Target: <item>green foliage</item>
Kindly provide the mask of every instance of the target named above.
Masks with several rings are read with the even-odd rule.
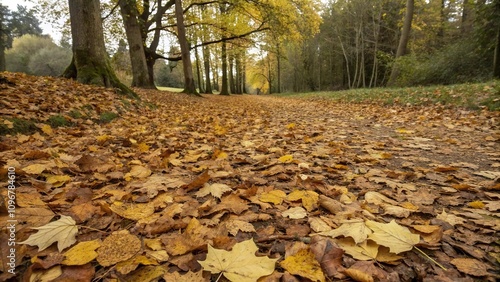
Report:
[[[7,120],[13,123],[13,124],[12,128],[9,128],[9,126],[5,124],[0,124],[0,136],[3,135],[12,134],[12,135],[20,133],[23,134],[27,134],[32,133],[38,131],[38,129],[33,121],[26,120],[17,118],[9,118],[5,119]]]
[[[500,80],[494,80],[483,83],[470,83],[449,85],[443,86],[443,85],[396,88],[377,88],[369,89],[363,88],[350,90],[322,92],[296,93],[289,93],[281,94],[278,96],[297,98],[311,98],[315,99],[320,98],[329,99],[341,102],[352,103],[373,103],[389,105],[398,104],[398,105],[417,106],[440,105],[452,107],[458,107],[470,109],[476,109],[485,108],[496,111],[500,110]]]
[[[156,85],[161,86],[167,87],[182,88],[184,87],[183,72],[182,64],[174,64],[168,65],[163,61],[155,63],[155,81]]]
[[[50,126],[54,128],[70,126],[71,124],[64,116],[60,115],[56,115],[49,117],[48,121],[47,121]]]
[[[445,47],[425,57],[420,57],[414,54],[408,55],[400,58],[395,62],[401,71],[400,76],[395,85],[402,86],[427,85],[436,84],[452,84],[469,82],[486,81],[491,75],[491,60],[477,51],[477,45],[469,41],[463,40]]]
[[[69,112],[68,115],[73,118],[75,119],[79,119],[83,117],[83,114],[78,110],[73,110]]]
[[[71,62],[71,51],[58,46],[54,43],[50,37],[46,36],[38,36],[28,34],[14,39],[11,49],[6,50],[6,67],[7,71],[16,72],[22,72],[37,75],[50,75],[55,76],[61,74],[66,66]]]
[[[27,34],[40,35],[42,34],[42,30],[40,27],[40,22],[35,16],[36,11],[33,9],[28,10],[27,8],[21,5],[17,5],[17,11],[9,11],[7,7],[3,6],[1,7],[0,12],[2,15],[3,23],[2,21],[3,32],[2,36],[6,37],[6,47],[11,47],[13,43],[14,38],[20,37]]]
[[[104,112],[100,114],[99,121],[102,123],[109,123],[118,117],[119,117],[119,115],[113,112]]]

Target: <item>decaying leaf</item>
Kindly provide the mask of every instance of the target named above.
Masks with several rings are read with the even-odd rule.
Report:
[[[293,207],[295,208],[291,208],[286,211],[285,210],[282,214],[283,217],[288,217],[292,219],[298,219],[303,218],[307,216],[307,213],[305,209],[301,207]]]
[[[76,242],[75,236],[78,232],[78,227],[73,219],[69,216],[61,215],[61,218],[59,220],[52,222],[40,227],[32,228],[39,231],[35,234],[31,235],[28,239],[18,244],[27,244],[33,246],[38,246],[40,252],[41,251],[49,247],[52,243],[57,242],[57,247],[60,252],[64,249],[70,246]]]
[[[267,192],[263,193],[259,196],[259,200],[263,202],[270,203],[277,205],[281,204],[286,197],[286,193],[284,191],[280,190],[274,190]]]
[[[254,254],[258,249],[253,240],[250,239],[234,245],[231,251],[219,250],[214,248],[210,245],[208,245],[208,252],[206,260],[199,262],[203,269],[212,273],[223,273],[223,275],[231,281],[238,282],[254,282],[260,277],[268,275],[274,272],[275,264],[277,259],[271,259],[267,257],[258,257]]]
[[[468,258],[455,258],[450,261],[450,263],[457,267],[458,270],[464,273],[479,277],[489,275],[488,271],[488,266],[484,263],[476,259]]]
[[[117,263],[123,261],[127,260],[138,253],[141,248],[141,243],[140,239],[136,236],[131,234],[128,230],[124,230],[120,231],[117,231],[106,237],[97,251],[98,255],[97,260],[101,266],[109,266]]]

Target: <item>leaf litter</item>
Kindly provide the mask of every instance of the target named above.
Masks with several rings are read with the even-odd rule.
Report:
[[[308,279],[314,281],[328,281],[339,279],[362,281],[465,280],[494,281],[500,277],[500,218],[498,203],[500,196],[500,113],[434,106],[418,107],[382,106],[375,104],[342,104],[329,101],[242,95],[227,97],[206,94],[203,99],[167,92],[138,90],[143,101],[126,100],[107,89],[79,84],[68,80],[4,73],[16,86],[0,85],[3,99],[0,120],[1,180],[6,181],[7,167],[16,167],[17,224],[17,248],[16,275],[23,278],[62,281],[68,277],[79,277],[80,281],[120,279],[124,281],[223,281]],[[35,129],[15,134],[11,133],[20,120],[33,122]],[[0,217],[6,220],[7,193],[5,188],[1,193]],[[64,126],[50,126],[49,117],[58,115],[69,122]],[[112,112],[120,117],[108,123],[103,122],[99,115]],[[11,278],[6,266],[1,265],[0,281]],[[7,242],[7,228],[2,226],[1,242]],[[7,254],[6,245],[1,243],[1,254]],[[249,264],[260,265],[260,270],[250,269]]]

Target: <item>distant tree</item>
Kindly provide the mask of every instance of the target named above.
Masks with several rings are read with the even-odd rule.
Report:
[[[17,38],[13,40],[12,48],[6,50],[6,70],[13,72],[22,72],[32,74],[36,74],[30,71],[30,62],[33,56],[37,54],[40,50],[49,49],[55,49],[59,47],[54,43],[50,37],[46,36],[40,36],[28,34]],[[45,63],[50,63],[51,57],[46,57],[47,62]]]
[[[414,6],[414,0],[407,0],[406,5],[406,11],[402,30],[397,50],[395,59],[401,57],[406,54],[406,51],[410,34],[413,16]],[[396,64],[395,64],[393,68],[387,85],[390,86],[394,84],[398,75],[399,71]]]
[[[29,10],[21,5],[17,5],[17,11],[10,11],[7,7],[0,4],[0,71],[6,70],[5,53],[5,48],[11,48],[14,38],[20,37],[27,34],[41,35],[42,31],[39,20],[34,16],[35,12],[33,9]]]

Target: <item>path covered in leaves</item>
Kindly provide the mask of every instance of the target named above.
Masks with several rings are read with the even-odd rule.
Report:
[[[431,281],[493,281],[499,278],[500,244],[500,114],[495,112],[434,108],[385,107],[365,104],[341,104],[320,100],[304,100],[246,95],[225,97],[208,95],[201,99],[180,94],[152,91],[139,91],[143,101],[137,102],[117,98],[110,90],[80,85],[67,80],[10,75],[9,79],[17,85],[1,85],[1,124],[12,127],[12,118],[37,119],[38,132],[0,136],[2,180],[6,184],[8,167],[16,168],[16,234],[17,248],[16,252],[17,276],[45,278],[54,281],[156,281],[216,281],[221,274],[234,281],[303,281],[411,281],[417,279]],[[10,214],[7,189],[2,189],[0,246],[3,262],[10,253],[6,243],[11,234],[4,224]],[[60,114],[70,123],[57,128],[49,117]],[[107,124],[101,117],[110,111],[121,115]],[[9,279],[8,265],[2,263],[0,280]],[[37,232],[31,227],[47,226]]]

